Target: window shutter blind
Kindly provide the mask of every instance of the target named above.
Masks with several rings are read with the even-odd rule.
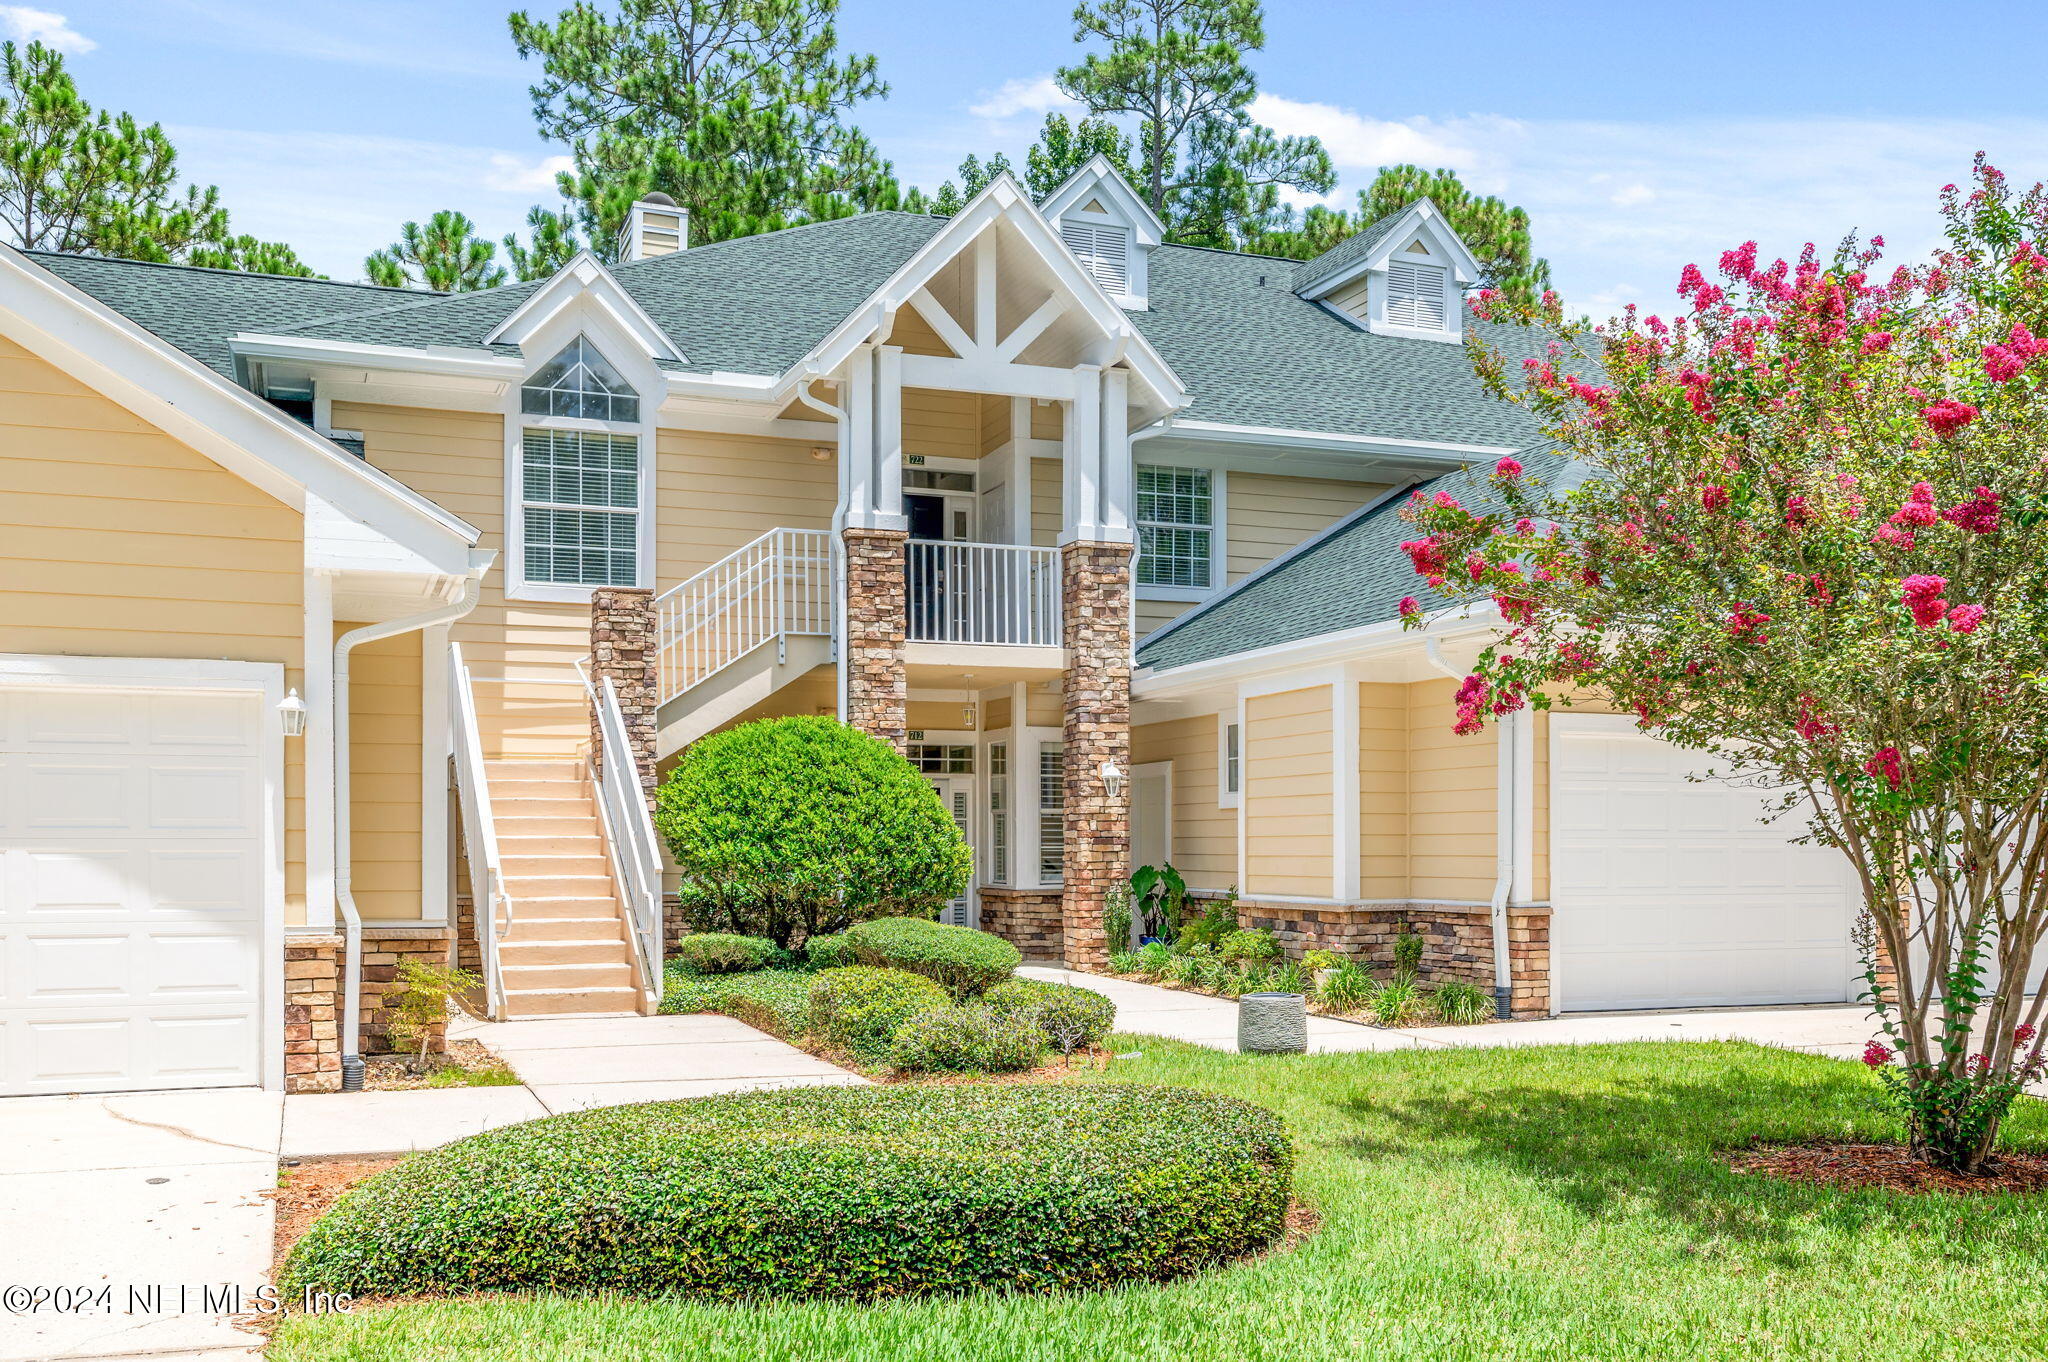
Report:
[[[1125,229],[1063,220],[1060,229],[1063,240],[1082,265],[1108,293],[1125,294],[1129,289],[1129,234]]]
[[[1444,270],[1440,266],[1420,265],[1390,260],[1387,273],[1388,295],[1386,314],[1388,323],[1424,329],[1443,330],[1446,326]]]

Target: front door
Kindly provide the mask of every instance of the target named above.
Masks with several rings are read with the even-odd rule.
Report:
[[[964,839],[972,846],[971,823],[973,804],[973,781],[971,776],[928,776],[944,807],[954,819]],[[972,879],[970,875],[969,885],[960,896],[942,906],[939,921],[958,926],[975,926]]]

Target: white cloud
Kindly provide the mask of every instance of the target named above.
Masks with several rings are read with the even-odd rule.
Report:
[[[1485,157],[1475,148],[1474,132],[1484,132],[1484,125],[1514,126],[1503,119],[1469,120],[1443,123],[1420,117],[1404,121],[1373,119],[1331,104],[1298,101],[1263,92],[1248,106],[1252,118],[1285,136],[1313,136],[1320,139],[1340,171],[1351,169],[1375,171],[1382,165],[1411,162],[1432,167],[1448,166],[1461,171],[1483,170]]]
[[[505,153],[491,153],[488,158],[488,168],[484,177],[485,187],[505,192],[539,194],[551,193],[555,190],[558,174],[572,171],[576,163],[569,155],[553,155],[534,160]]]
[[[1051,75],[1009,79],[979,102],[969,106],[968,112],[978,118],[993,120],[1009,119],[1024,115],[1039,117],[1054,111],[1073,112],[1083,108],[1060,90]]]
[[[1655,191],[1646,185],[1640,184],[1630,184],[1612,194],[1609,201],[1620,207],[1631,207],[1652,201],[1657,197]]]
[[[37,41],[59,52],[73,54],[89,53],[98,46],[96,42],[72,28],[67,16],[24,6],[0,5],[0,28],[9,38],[21,42]]]

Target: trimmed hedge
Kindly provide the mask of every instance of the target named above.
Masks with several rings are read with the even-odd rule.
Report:
[[[782,952],[775,943],[764,938],[726,933],[704,932],[684,935],[675,942],[674,954],[699,973],[710,974],[736,973],[767,968]]]
[[[890,1066],[901,1072],[1003,1073],[1032,1069],[1044,1058],[1048,1044],[1046,1035],[1028,1018],[998,1013],[985,1006],[972,1004],[947,1007],[913,1017],[896,1030],[890,1048]]]
[[[731,975],[698,975],[671,964],[660,1009],[663,1014],[715,1012],[731,1016],[768,1033],[791,1040],[802,1034],[807,1024],[809,993],[815,976],[807,971],[763,970]]]
[[[1110,999],[1093,991],[1066,984],[1013,978],[991,989],[981,1000],[993,1012],[1026,1024],[1042,1034],[1050,1046],[1064,1053],[1100,1045],[1114,1027],[1116,1008]]]
[[[861,964],[922,974],[947,988],[958,999],[974,997],[1008,978],[1023,958],[1012,943],[986,932],[915,918],[882,918],[853,925],[843,935]]]
[[[687,1293],[726,1300],[775,1297],[867,1299],[994,1288],[1041,1292],[1169,1279],[1270,1246],[1283,1232],[1294,1154],[1279,1117],[1259,1106],[1189,1088],[1084,1084],[795,1089],[635,1105],[555,1116],[496,1130],[416,1155],[352,1188],[290,1251],[280,1287],[348,1292],[361,1297],[491,1291]]]
[[[840,1047],[864,1063],[879,1064],[887,1060],[892,1039],[898,1028],[915,1016],[951,1005],[945,990],[927,978],[902,971],[856,966],[824,970],[814,975],[808,998],[808,1029],[817,1036]]]
[[[844,932],[816,936],[806,942],[803,949],[806,962],[811,968],[820,970],[850,966],[858,963]]]

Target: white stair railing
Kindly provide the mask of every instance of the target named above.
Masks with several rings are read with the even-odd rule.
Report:
[[[1060,567],[1057,549],[1022,545],[911,540],[906,547],[907,640],[917,642],[1055,647],[1061,646]]]
[[[663,985],[662,863],[656,835],[614,682],[609,676],[600,678],[590,693],[597,714],[600,746],[593,756],[602,831],[633,941],[641,986],[653,1001],[658,1001]]]
[[[779,528],[770,531],[656,598],[659,657],[659,701],[665,703],[763,644],[786,634],[830,636],[833,618],[830,535],[828,531]]]
[[[474,927],[489,1019],[500,1020],[505,1016],[504,988],[498,961],[498,945],[511,926],[511,900],[505,891],[475,703],[472,678],[458,644],[450,644],[450,692],[452,757],[466,849]]]

